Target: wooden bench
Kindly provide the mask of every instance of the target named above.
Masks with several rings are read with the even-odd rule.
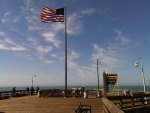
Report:
[[[75,112],[78,113],[92,113],[91,110],[91,106],[89,105],[82,105],[81,102],[80,103],[77,108],[76,110],[75,108]]]

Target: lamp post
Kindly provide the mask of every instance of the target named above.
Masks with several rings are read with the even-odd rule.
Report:
[[[99,76],[98,63],[102,62],[98,59],[97,60],[97,73],[98,85],[98,91],[99,89]]]
[[[37,75],[33,74],[32,79],[32,88],[33,86],[33,77],[37,77],[35,76]]]
[[[138,61],[138,59],[141,60],[141,65],[140,65],[142,69],[142,74],[143,82],[144,90],[144,94],[146,92],[145,81],[144,72],[142,63],[142,59],[141,58],[137,58]],[[139,66],[138,62],[135,62],[134,67],[138,67]]]

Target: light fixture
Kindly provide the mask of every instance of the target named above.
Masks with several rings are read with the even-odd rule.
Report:
[[[134,67],[138,67],[139,66],[138,62],[135,62]]]
[[[141,65],[140,65],[142,69],[142,75],[143,81],[144,93],[146,92],[145,79],[144,75],[144,71],[142,63],[142,59],[141,58],[137,58],[138,61],[138,59],[141,60]],[[138,62],[135,62],[134,67],[138,67],[139,66]]]
[[[37,75],[33,74],[32,79],[32,88],[33,86],[33,77],[37,77],[35,76]]]
[[[99,72],[98,67],[98,63],[102,63],[101,62],[98,58],[97,61],[97,73],[98,85],[98,91],[99,89]]]

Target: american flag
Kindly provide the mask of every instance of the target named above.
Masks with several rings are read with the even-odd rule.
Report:
[[[49,8],[44,6],[42,11],[41,14],[41,21],[46,23],[57,22],[64,22],[64,8],[61,8],[53,10]]]

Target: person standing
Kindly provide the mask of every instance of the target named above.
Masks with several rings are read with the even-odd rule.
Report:
[[[36,90],[36,94],[38,94],[39,87],[37,86]]]
[[[82,96],[84,93],[84,89],[85,89],[83,85],[82,87]]]
[[[28,87],[26,88],[27,96],[29,95],[29,88]]]
[[[15,88],[17,87],[15,87],[11,90],[13,90],[13,95],[15,95],[16,89]]]
[[[31,90],[30,88],[31,92],[31,97],[33,95],[34,97],[34,89],[31,85]]]

